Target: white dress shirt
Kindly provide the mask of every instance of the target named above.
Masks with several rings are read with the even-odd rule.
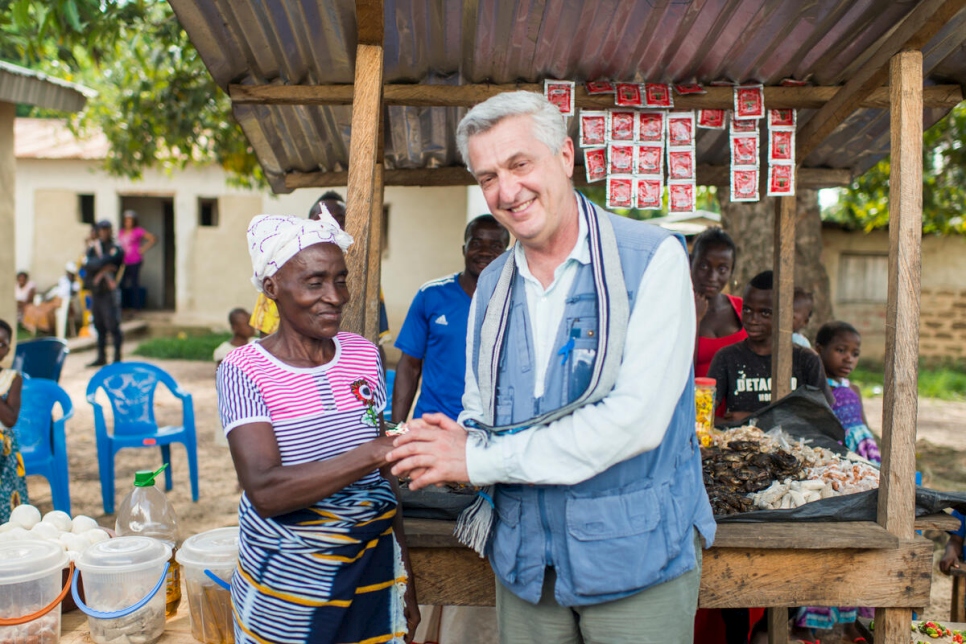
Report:
[[[509,435],[491,436],[486,445],[478,434],[470,433],[466,448],[467,469],[472,484],[519,483],[571,485],[587,480],[614,465],[660,445],[692,367],[695,332],[695,309],[687,255],[680,241],[670,237],[660,244],[642,277],[630,317],[622,360],[615,387],[606,397],[548,425]],[[536,361],[534,397],[542,395],[549,354],[563,316],[566,301],[578,262],[590,261],[586,227],[581,216],[581,226],[575,248],[555,272],[554,281],[545,291],[531,275],[523,252],[517,249],[513,258],[525,283]],[[473,296],[467,333],[467,366],[461,423],[468,418],[481,418],[482,403],[473,365],[474,320],[477,298]],[[535,303],[536,298],[546,298],[545,304]]]

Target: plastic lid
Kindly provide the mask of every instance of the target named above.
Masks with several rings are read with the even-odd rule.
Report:
[[[19,541],[0,544],[0,585],[21,583],[38,579],[64,568],[68,565],[69,559],[62,546],[50,541]]]
[[[701,387],[716,387],[716,379],[712,378],[704,377],[697,377],[693,380],[695,385]]]
[[[149,487],[154,485],[154,481],[157,476],[167,468],[168,464],[166,462],[162,467],[155,471],[147,470],[136,471],[135,475],[134,486],[139,487]]]
[[[76,562],[77,568],[84,572],[107,573],[133,572],[161,565],[171,558],[172,550],[168,545],[154,538],[138,536],[124,536],[99,542],[85,549]]]
[[[187,566],[215,568],[234,567],[237,561],[238,554],[239,532],[239,527],[229,527],[210,530],[193,536],[184,541],[176,556],[178,563]]]

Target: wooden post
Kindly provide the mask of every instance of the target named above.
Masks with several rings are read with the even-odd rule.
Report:
[[[916,436],[922,217],[922,56],[920,51],[901,51],[890,61],[891,124],[890,222],[889,227],[890,240],[885,373],[883,409],[882,462],[878,504],[878,523],[902,540],[914,537],[915,499],[915,442]],[[876,643],[896,643],[909,641],[910,609],[876,609]]]
[[[365,334],[367,330],[367,302],[372,295],[368,292],[369,278],[371,221],[374,205],[377,158],[382,117],[383,49],[382,44],[362,44],[357,45],[355,76],[355,90],[352,112],[348,180],[346,228],[355,240],[347,255],[349,274],[348,284],[352,297],[344,312],[342,326],[344,330]],[[379,199],[381,211],[381,189]],[[374,296],[378,297],[378,287]]]
[[[14,290],[14,276],[18,268],[15,263],[16,249],[16,234],[15,197],[14,193],[16,162],[14,146],[14,129],[16,104],[0,101],[0,184],[6,188],[0,192],[0,229],[4,230],[4,234],[0,240],[0,271],[3,281],[0,285],[0,317],[13,327],[14,331],[9,352],[4,362],[4,366],[10,367],[15,352],[17,320],[16,300]]]
[[[795,197],[781,197],[776,202],[774,225],[774,278],[772,330],[772,403],[790,393],[792,373],[792,345],[791,340],[793,316],[795,248],[796,202]]]
[[[366,281],[365,322],[365,337],[378,345],[380,314],[381,263],[382,249],[382,231],[384,200],[384,167],[381,159],[376,164],[370,220],[368,257]]]

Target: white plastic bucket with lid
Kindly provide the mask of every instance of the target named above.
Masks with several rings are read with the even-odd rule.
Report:
[[[97,644],[107,644],[116,640],[151,644],[159,639],[164,632],[166,599],[163,590],[172,548],[160,541],[149,537],[127,536],[102,541],[87,548],[76,562],[77,572],[72,588],[74,599],[81,611],[87,614],[91,637]],[[86,602],[82,602],[77,592],[78,577],[83,584]]]
[[[229,586],[231,577],[237,565],[239,534],[239,527],[229,527],[216,529],[195,535],[184,541],[176,556],[184,571],[192,632],[194,638],[206,644],[231,644],[234,640],[233,631],[234,627]]]
[[[46,644],[59,642],[61,626],[61,601],[65,594],[62,590],[62,572],[69,564],[69,557],[60,545],[45,541],[17,541],[0,545],[0,622],[11,625],[0,625],[0,642],[34,642]],[[23,623],[13,625],[24,618],[33,618]]]

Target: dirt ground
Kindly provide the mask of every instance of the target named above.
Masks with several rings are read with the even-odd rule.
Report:
[[[213,363],[135,358],[159,365],[171,374],[181,386],[192,394],[198,435],[199,479],[200,497],[196,504],[191,501],[187,463],[183,446],[172,447],[173,490],[168,494],[180,520],[182,539],[209,529],[237,524],[237,482],[228,448],[215,443],[215,434],[220,431],[214,378],[215,368]],[[75,404],[73,417],[67,422],[72,514],[88,514],[104,526],[113,527],[115,517],[103,512],[94,437],[92,406],[85,400],[87,383],[94,371],[83,366],[94,358],[91,352],[80,352],[68,356],[60,382]],[[945,490],[966,490],[966,403],[924,399],[920,401],[917,452],[919,468],[924,473],[924,485]],[[135,470],[157,468],[160,464],[159,451],[153,448],[125,450],[119,453],[115,461],[116,483],[115,499],[118,505],[131,488]],[[936,567],[934,571],[931,604],[923,618],[943,620],[949,619],[951,583]],[[156,411],[159,422],[180,425],[181,403],[162,388],[156,399]],[[42,477],[29,477],[29,499],[44,512],[52,509],[49,487]],[[878,434],[881,427],[881,398],[866,400],[866,410],[872,429]],[[941,555],[945,534],[926,534],[936,541],[936,562]],[[125,355],[130,356],[135,344],[125,345]]]

